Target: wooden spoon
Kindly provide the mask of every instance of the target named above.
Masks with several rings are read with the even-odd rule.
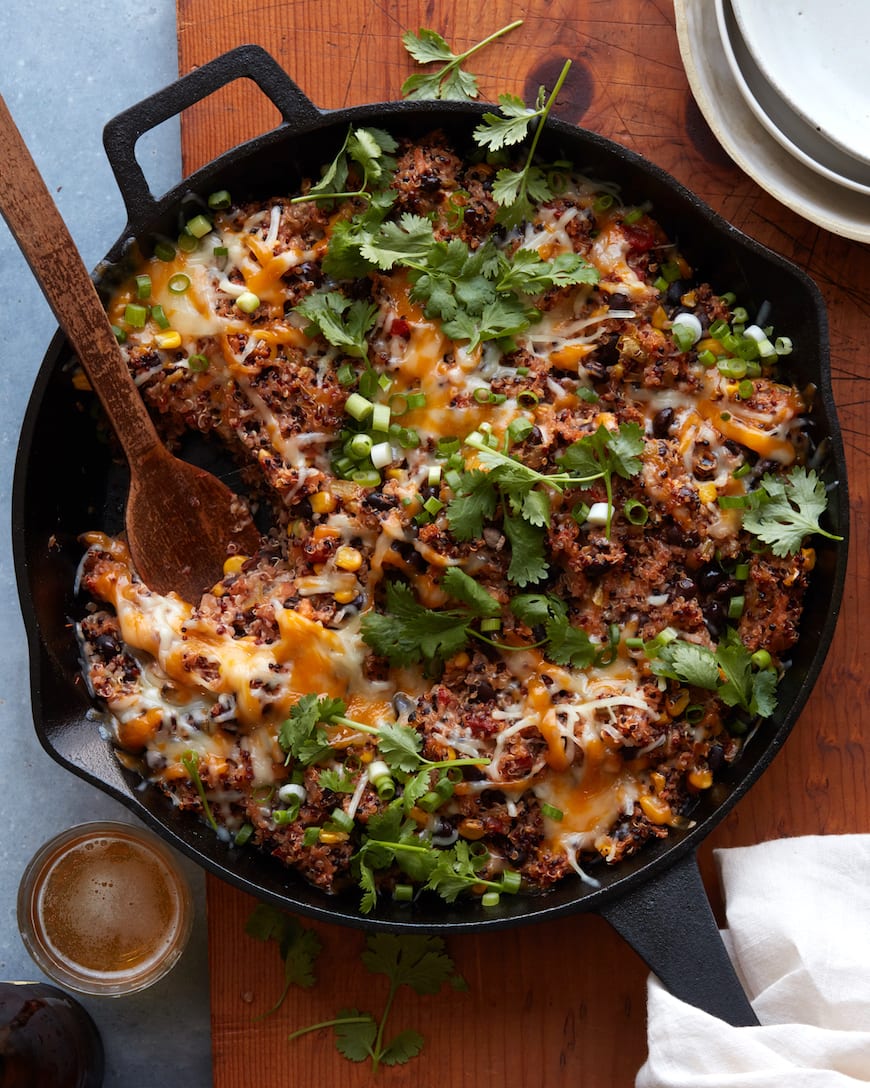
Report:
[[[122,356],[101,301],[71,237],[4,102],[0,96],[0,212],[6,220],[58,320],[80,360],[124,450],[132,474],[126,510],[126,536],[136,570],[147,586],[162,595],[171,591],[196,604],[204,591],[220,580],[227,555],[254,552],[261,541],[244,503],[214,476],[172,456],[161,441]]]

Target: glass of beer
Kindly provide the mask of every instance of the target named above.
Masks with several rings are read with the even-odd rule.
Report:
[[[49,977],[73,991],[94,995],[117,996],[146,988],[165,975],[180,957],[191,932],[193,909],[189,887],[169,849],[152,833],[125,823],[97,822],[72,827],[43,845],[26,868],[19,889],[17,912],[22,939],[34,961]]]

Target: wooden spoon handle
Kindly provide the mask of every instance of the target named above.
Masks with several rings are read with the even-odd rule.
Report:
[[[91,383],[98,395],[130,462],[135,464],[161,443],[120,351],[106,314],[89,274],[46,186],[3,100],[0,95],[0,210],[42,289],[57,319],[77,353]]]

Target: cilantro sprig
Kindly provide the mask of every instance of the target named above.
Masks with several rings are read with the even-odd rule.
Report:
[[[572,444],[557,460],[562,467],[581,476],[590,476],[596,472],[603,478],[607,497],[606,537],[610,538],[613,507],[612,478],[614,473],[624,479],[629,479],[640,471],[644,442],[643,433],[636,423],[622,423],[615,433],[601,424],[595,432]]]
[[[367,336],[377,321],[378,306],[363,300],[352,300],[335,290],[317,290],[308,295],[296,305],[297,312],[311,322],[305,331],[310,337],[319,333],[332,345],[340,348],[345,355],[364,360],[368,359],[368,345]]]
[[[522,25],[523,20],[516,20],[493,33],[462,53],[457,54],[442,36],[432,29],[420,28],[417,34],[407,30],[402,36],[402,42],[412,58],[420,64],[441,64],[436,71],[415,73],[406,79],[401,88],[402,95],[410,100],[434,99],[466,101],[475,99],[479,96],[478,78],[460,67],[468,59],[487,45]]]
[[[655,674],[713,692],[729,707],[738,707],[750,714],[765,717],[772,716],[776,706],[776,673],[771,669],[758,667],[736,631],[729,628],[715,650],[677,638],[658,649],[650,667]]]
[[[293,985],[306,989],[312,988],[316,982],[314,965],[322,949],[322,943],[315,931],[302,925],[298,920],[270,905],[261,902],[255,906],[245,925],[245,934],[262,942],[273,941],[277,942],[284,967],[284,984],[282,990],[273,1006],[258,1018],[262,1019],[273,1014],[281,1007]]]
[[[392,135],[380,128],[350,126],[342,146],[333,160],[324,171],[319,181],[304,194],[293,198],[289,203],[302,203],[314,200],[329,200],[349,198],[361,198],[368,199],[370,190],[385,187],[391,173],[395,170],[396,161],[393,155],[399,145]],[[359,180],[357,188],[349,190],[348,185],[355,169]]]
[[[500,207],[497,217],[498,221],[508,227],[516,226],[533,214],[535,201],[539,203],[553,198],[553,193],[544,169],[534,163],[537,146],[547,118],[567,77],[571,64],[569,59],[564,65],[552,91],[548,97],[544,87],[540,87],[535,108],[527,107],[522,99],[515,95],[505,94],[498,97],[501,114],[485,113],[480,124],[474,131],[474,140],[482,147],[494,152],[521,143],[527,136],[531,127],[535,123],[534,133],[523,165],[517,170],[505,167],[497,172],[492,192],[493,197]]]
[[[756,491],[751,493],[751,504],[744,514],[743,527],[771,547],[773,554],[782,557],[799,552],[805,536],[817,533],[838,542],[843,538],[822,528],[819,519],[828,506],[824,482],[818,478],[814,470],[798,465],[786,476],[765,475]]]
[[[336,1045],[340,1053],[350,1061],[359,1062],[371,1061],[373,1074],[381,1065],[392,1066],[405,1063],[420,1053],[424,1045],[423,1034],[413,1029],[406,1029],[386,1041],[387,1023],[398,991],[404,986],[423,996],[437,994],[446,983],[456,990],[467,989],[466,983],[458,973],[442,938],[422,934],[402,935],[379,933],[367,937],[361,961],[370,973],[385,975],[390,983],[380,1016],[353,1008],[341,1009],[337,1017],[295,1031],[288,1037],[291,1041],[311,1032],[330,1027],[334,1029]]]

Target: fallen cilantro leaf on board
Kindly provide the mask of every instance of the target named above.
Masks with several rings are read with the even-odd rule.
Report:
[[[308,990],[315,985],[314,964],[322,949],[320,938],[313,930],[302,925],[298,920],[267,904],[259,903],[248,918],[245,928],[246,935],[263,942],[271,940],[277,942],[284,965],[284,986],[276,1002],[260,1019],[275,1013],[282,1005],[292,984]]]
[[[389,981],[389,989],[379,1018],[353,1007],[341,1009],[336,1018],[318,1023],[295,1031],[288,1038],[293,1040],[305,1034],[330,1027],[334,1029],[337,1050],[348,1060],[358,1062],[370,1060],[375,1074],[381,1065],[391,1066],[406,1063],[420,1053],[424,1045],[424,1038],[417,1030],[405,1029],[389,1039],[385,1039],[387,1023],[398,991],[403,985],[422,996],[437,994],[446,982],[456,989],[467,989],[466,983],[458,973],[442,939],[438,937],[425,935],[398,935],[379,933],[368,937],[361,958],[369,973],[385,975]]]
[[[521,25],[523,20],[515,20],[487,37],[462,53],[457,54],[442,36],[432,29],[422,28],[416,34],[407,30],[402,37],[402,42],[412,58],[420,64],[441,64],[436,71],[415,73],[406,79],[401,88],[402,95],[410,100],[425,99],[435,99],[463,101],[477,99],[479,92],[477,76],[463,70],[461,65],[469,58],[487,45]]]
[[[819,520],[828,505],[824,482],[818,478],[815,471],[798,466],[783,478],[765,475],[758,490],[752,494],[755,501],[744,514],[743,527],[771,547],[773,554],[782,557],[799,552],[805,536],[817,533],[836,541],[843,539],[821,528]]]

